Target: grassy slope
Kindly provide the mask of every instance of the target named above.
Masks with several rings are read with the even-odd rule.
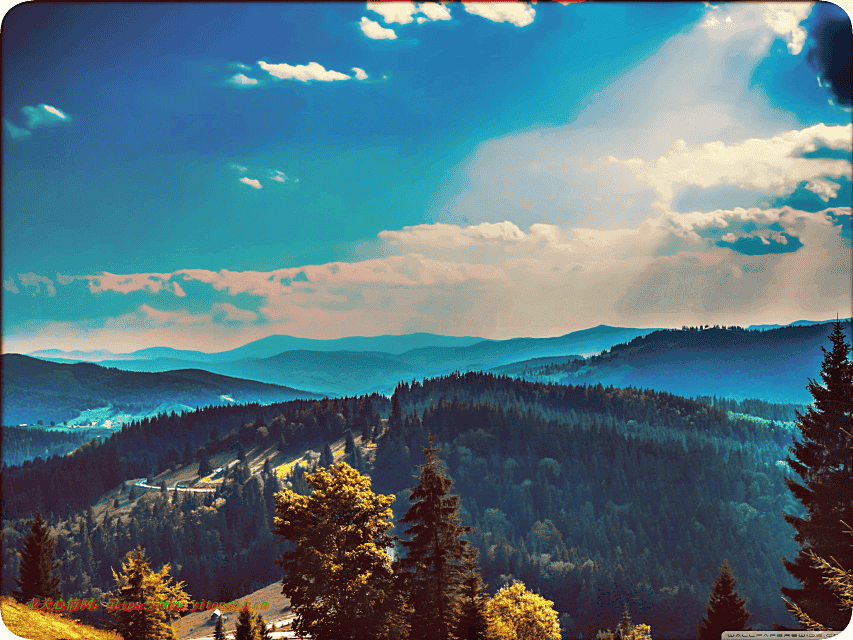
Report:
[[[19,637],[31,640],[56,640],[60,638],[67,640],[121,640],[120,635],[91,627],[52,613],[32,611],[10,598],[4,597],[0,601],[2,612],[2,622],[4,627]],[[2,633],[4,629],[0,628],[0,634],[4,637],[11,637]]]

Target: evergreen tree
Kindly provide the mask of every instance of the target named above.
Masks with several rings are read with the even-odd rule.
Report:
[[[468,544],[463,537],[471,529],[462,525],[459,513],[460,497],[449,493],[452,483],[439,459],[431,437],[429,446],[424,449],[426,463],[420,467],[418,483],[409,498],[412,505],[399,523],[409,525],[405,532],[411,538],[402,543],[407,553],[396,565],[401,573],[404,592],[412,609],[411,629],[413,638],[428,640],[448,640],[456,627]]]
[[[255,617],[248,607],[244,607],[239,613],[237,618],[235,636],[235,640],[259,640],[258,628]]]
[[[812,554],[825,559],[833,559],[842,569],[853,570],[853,548],[840,532],[843,524],[853,525],[853,431],[853,368],[849,357],[850,349],[840,323],[836,322],[830,335],[831,351],[823,347],[824,357],[820,374],[823,385],[810,378],[808,388],[815,400],[804,415],[797,412],[798,424],[803,439],[792,444],[786,461],[801,478],[802,484],[788,478],[784,479],[793,494],[809,512],[803,518],[785,513],[784,519],[796,529],[795,539],[801,548],[793,561],[785,560],[785,566],[789,573],[800,582],[802,588],[781,588],[791,612],[793,603],[811,619],[829,629],[844,629],[849,622],[849,613],[841,611],[820,567],[814,566]]]
[[[258,640],[272,640],[272,632],[268,625],[270,624],[264,619],[260,613],[256,613],[256,626],[258,630]]]
[[[748,630],[745,625],[751,614],[745,608],[746,601],[739,597],[735,589],[737,583],[726,560],[724,561],[719,575],[712,590],[709,600],[708,608],[699,625],[699,640],[719,640],[723,631],[730,630]]]
[[[141,546],[137,546],[134,550],[128,553],[126,560],[122,565],[121,574],[112,571],[116,586],[109,596],[122,604],[119,609],[112,611],[115,631],[126,640],[177,640],[176,632],[170,623],[171,618],[178,617],[179,608],[150,606],[151,603],[187,603],[190,598],[184,591],[183,581],[172,585],[172,579],[169,575],[170,568],[168,564],[164,565],[160,572],[154,572],[150,567]]]
[[[334,463],[334,457],[328,442],[324,442],[324,447],[319,460],[318,466],[325,469],[329,469]]]
[[[12,593],[18,602],[25,603],[30,601],[34,598],[44,599],[49,598],[56,600],[61,598],[60,585],[60,578],[55,574],[59,565],[54,556],[54,541],[50,534],[49,529],[41,514],[37,513],[36,517],[31,523],[31,530],[24,541],[22,549],[17,591]]]
[[[465,556],[460,595],[460,606],[459,617],[456,629],[456,635],[459,640],[484,640],[486,631],[486,626],[484,586],[477,560],[477,549],[472,547],[471,552]]]
[[[826,584],[835,592],[836,598],[840,603],[840,609],[846,611],[853,611],[853,571],[844,569],[836,564],[835,566],[812,552],[810,556],[816,566],[824,572]],[[824,631],[829,629],[812,619],[794,604],[788,603],[792,612],[797,618],[804,629]],[[846,533],[853,534],[853,527],[848,527]]]
[[[625,640],[630,637],[632,631],[634,626],[631,619],[627,604],[623,610],[622,618],[617,626],[616,637],[620,640]]]
[[[199,458],[199,466],[197,474],[200,477],[204,477],[212,473],[212,470],[209,461],[208,456],[204,453],[200,451]]]
[[[387,551],[394,539],[386,532],[393,527],[391,505],[395,496],[377,495],[370,489],[370,477],[361,475],[346,463],[342,462],[305,477],[312,491],[308,496],[286,489],[276,495],[276,516],[273,533],[293,543],[290,550],[284,552],[278,563],[284,570],[281,592],[287,596],[296,615],[293,628],[299,634],[309,635],[316,640],[348,640],[381,638],[387,635],[395,606],[390,558]]]
[[[355,444],[353,435],[351,430],[347,429],[345,436],[345,455],[351,455],[355,448]]]
[[[220,615],[217,619],[214,631],[214,640],[226,640],[226,636],[222,619]]]

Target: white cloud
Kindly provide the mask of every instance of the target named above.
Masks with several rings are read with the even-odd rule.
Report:
[[[248,170],[247,167],[245,167],[235,164],[231,164],[230,167],[236,170],[241,172],[245,172]]]
[[[13,278],[10,276],[3,280],[3,285],[4,289],[10,292],[16,294],[20,292]]]
[[[765,22],[776,34],[785,36],[789,52],[795,56],[801,52],[807,36],[807,32],[799,23],[809,16],[814,3],[767,3],[763,17]]]
[[[535,9],[530,5],[520,2],[463,2],[463,6],[468,13],[474,14],[485,18],[494,22],[509,22],[519,27],[527,26],[533,22],[535,15]]]
[[[417,12],[414,2],[366,2],[366,8],[383,16],[385,24],[392,23],[407,24],[413,21],[412,14]]]
[[[269,64],[264,61],[259,61],[258,64],[261,68],[273,76],[280,79],[295,79],[306,83],[312,80],[325,81],[334,81],[351,79],[348,75],[331,70],[327,70],[321,65],[315,62],[311,62],[307,65],[297,65],[293,66],[286,64]]]
[[[445,20],[451,20],[451,15],[446,6],[435,2],[425,2],[418,5],[418,12],[424,14],[428,20],[432,21]],[[425,20],[419,17],[417,22],[421,23]]]
[[[278,170],[271,170],[270,173],[270,179],[277,182],[284,183],[288,181],[287,176],[282,172]]]
[[[352,69],[355,73],[355,75],[356,79],[360,80],[364,80],[368,78],[368,74],[362,69],[357,67],[353,67]]]
[[[256,189],[261,189],[262,186],[259,180],[255,179],[251,179],[247,177],[242,177],[244,178],[240,178],[240,182],[248,185]]]
[[[56,122],[69,121],[70,119],[65,113],[54,107],[42,103],[36,107],[28,106],[23,107],[21,110],[27,120],[26,126],[31,130],[43,125]]]
[[[46,293],[51,297],[56,295],[56,290],[53,281],[49,278],[45,276],[40,276],[30,271],[29,273],[17,274],[20,282],[23,287],[31,287],[35,289],[33,295],[41,294],[41,285],[44,284]]]
[[[826,201],[837,195],[838,185],[826,180],[827,177],[850,177],[851,161],[838,159],[796,157],[803,152],[813,151],[820,146],[836,149],[850,150],[853,125],[833,126],[819,124],[802,130],[792,130],[768,139],[753,138],[730,145],[718,141],[691,148],[682,140],[677,141],[666,156],[650,162],[635,158],[620,161],[611,156],[610,162],[619,162],[633,172],[637,179],[653,187],[662,197],[657,204],[665,210],[671,205],[674,185],[680,183],[694,185],[705,188],[721,184],[749,186],[783,195],[790,194],[802,182],[807,182],[807,188],[818,194]]]
[[[233,84],[244,86],[249,85],[257,85],[259,80],[252,78],[248,77],[241,73],[240,73],[233,76],[230,81]]]
[[[212,307],[215,316],[220,314],[224,315],[224,321],[229,322],[245,323],[252,322],[258,319],[258,314],[252,311],[239,308],[232,304],[227,303],[214,303]]]
[[[10,122],[4,118],[3,122],[4,126],[11,137],[15,139],[19,139],[29,137],[32,133],[28,130],[20,128],[14,125]]]
[[[25,128],[21,128],[4,119],[4,126],[11,137],[17,139],[29,137],[34,129],[46,125],[62,122],[69,122],[71,119],[67,114],[52,106],[43,103],[36,106],[26,106],[21,109],[21,113],[25,116]]]
[[[360,27],[363,33],[368,37],[372,39],[388,39],[392,40],[397,38],[397,36],[393,29],[381,27],[378,22],[370,20],[366,17],[362,17],[360,23]]]
[[[182,325],[207,325],[212,322],[212,318],[210,314],[192,314],[184,310],[174,311],[164,311],[153,308],[147,304],[142,304],[138,309],[157,326]]]

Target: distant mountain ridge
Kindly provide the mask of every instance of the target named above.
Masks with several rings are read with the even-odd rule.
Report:
[[[686,396],[713,395],[741,400],[754,397],[777,403],[810,403],[812,399],[803,381],[818,376],[823,355],[821,347],[826,345],[833,323],[793,325],[774,329],[734,330],[723,328],[711,328],[700,330],[661,330],[612,347],[605,353],[572,363],[563,363],[546,368],[545,363],[519,363],[512,367],[502,367],[502,372],[534,380],[547,380],[569,384],[601,384],[622,387],[650,388]],[[845,332],[851,340],[851,321],[842,321]]]
[[[102,360],[97,364],[129,371],[165,372],[177,369],[200,369],[227,376],[310,390],[325,395],[353,395],[376,392],[390,395],[400,381],[442,375],[451,371],[485,370],[499,364],[526,358],[598,352],[618,343],[654,331],[650,329],[599,326],[551,338],[517,338],[503,341],[416,334],[405,336],[381,336],[373,338],[348,338],[332,341],[320,341],[325,348],[332,344],[358,348],[327,351],[296,349],[265,355],[248,355],[254,353],[266,354],[290,340],[286,335],[283,343],[277,335],[225,353],[234,359],[185,360],[184,353],[167,349],[143,350],[147,353],[159,353],[168,357]],[[365,348],[384,345],[400,353]],[[74,361],[58,358],[46,358],[54,362],[70,363]],[[405,347],[426,343],[434,346],[419,346],[401,351]],[[187,352],[190,357],[201,352]]]
[[[110,369],[94,363],[60,364],[17,354],[3,354],[2,359],[2,423],[8,425],[35,422],[40,419],[59,422],[77,417],[83,411],[110,405],[139,413],[153,410],[165,404],[183,405],[191,408],[222,404],[229,402],[277,402],[300,398],[315,398],[319,395],[287,387],[228,377],[202,370],[187,369],[158,373],[135,372]]]

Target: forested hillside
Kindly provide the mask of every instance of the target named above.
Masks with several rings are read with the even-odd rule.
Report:
[[[796,549],[782,511],[799,512],[783,483],[785,447],[790,443],[790,433],[761,422],[729,418],[725,410],[666,393],[604,387],[549,385],[472,373],[400,385],[390,402],[381,396],[210,408],[182,415],[174,414],[129,425],[103,444],[92,443],[71,455],[4,471],[4,586],[17,572],[17,551],[33,511],[40,509],[60,534],[59,550],[66,590],[96,595],[110,586],[110,570],[139,542],[149,553],[153,566],[169,562],[174,576],[200,597],[235,596],[280,578],[270,560],[279,552],[270,531],[274,495],[282,481],[266,470],[253,474],[246,464],[237,464],[215,494],[154,493],[141,498],[124,494],[116,507],[96,520],[87,507],[127,479],[196,463],[199,457],[226,451],[297,450],[341,439],[348,429],[363,438],[358,465],[372,475],[378,490],[399,494],[393,507],[398,518],[430,431],[462,498],[462,513],[491,592],[515,576],[556,603],[565,637],[588,636],[617,622],[624,602],[662,638],[692,637],[722,560],[727,557],[749,602],[755,624],[792,623],[779,598],[779,585],[791,582],[780,561]],[[373,469],[366,443],[378,435]],[[287,480],[305,490],[299,468]]]
[[[565,361],[529,363],[501,367],[500,372],[538,381],[578,384],[611,384],[618,387],[652,388],[690,397],[698,393],[737,399],[758,398],[775,403],[809,403],[811,398],[803,381],[819,370],[823,355],[821,349],[832,329],[830,322],[805,326],[791,326],[764,331],[722,326],[658,330],[615,345],[597,355]],[[842,326],[847,339],[851,341],[851,322],[843,321]]]

